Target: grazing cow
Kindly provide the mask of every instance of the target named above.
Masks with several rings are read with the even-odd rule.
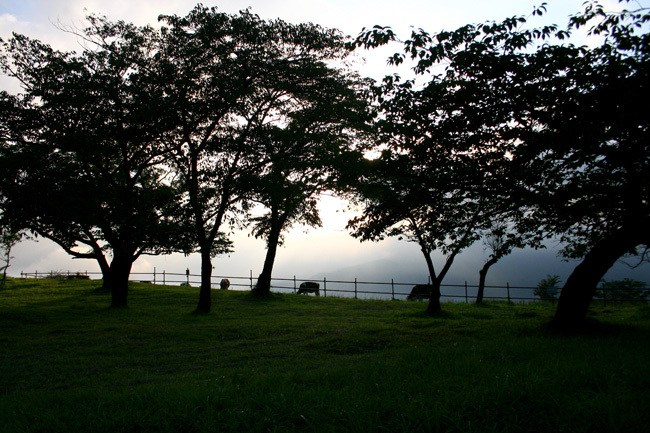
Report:
[[[228,290],[230,283],[229,279],[222,279],[220,282],[220,289],[224,290]]]
[[[430,285],[415,285],[412,289],[411,293],[408,295],[407,300],[411,301],[416,300],[420,301],[425,299],[429,299],[430,297],[432,286]]]
[[[315,293],[316,296],[320,296],[319,285],[319,283],[313,282],[302,282],[299,287],[298,294],[306,294],[311,293],[309,292]]]

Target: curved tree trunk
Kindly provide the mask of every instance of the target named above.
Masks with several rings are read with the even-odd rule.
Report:
[[[195,313],[206,314],[210,312],[211,308],[211,287],[212,267],[210,251],[210,247],[205,248],[201,247],[201,283],[199,297],[199,301]]]
[[[423,247],[422,251],[425,257],[425,259],[431,280],[431,290],[430,294],[429,301],[426,312],[428,315],[435,316],[440,315],[442,311],[440,300],[441,297],[440,286],[442,280],[440,276],[436,276],[435,271],[432,260],[430,254]]]
[[[270,294],[270,290],[272,274],[272,271],[277,250],[277,243],[274,245],[269,245],[267,251],[263,269],[258,277],[256,285],[253,289],[252,294],[259,296],[265,296]]]
[[[484,265],[479,272],[479,282],[476,301],[477,305],[483,301],[485,284],[486,276],[489,269],[495,263],[500,259],[496,256],[492,256]]]
[[[431,279],[431,291],[429,303],[426,311],[428,315],[435,316],[440,315],[442,311],[440,299],[441,299],[441,283],[452,265],[456,255],[457,255],[461,248],[459,246],[447,256],[445,264],[439,274],[436,277],[432,260],[429,254],[425,253],[424,249],[422,250],[425,255],[425,258]]]
[[[106,260],[105,256],[102,253],[101,256],[97,256],[96,259],[99,265],[100,269],[102,273],[102,278],[103,282],[102,285],[102,289],[107,290],[111,290],[111,275],[110,266]]]
[[[599,283],[605,274],[618,259],[638,245],[638,241],[631,230],[621,229],[608,238],[602,240],[591,248],[582,261],[573,271],[567,280],[561,292],[554,320],[555,324],[562,329],[571,329],[583,323],[586,317],[587,311]]]
[[[257,283],[252,293],[257,296],[266,296],[270,294],[272,274],[274,263],[277,253],[281,232],[286,218],[279,216],[278,221],[272,222],[272,227],[267,240],[267,250],[263,269],[258,278]]]
[[[113,250],[113,257],[108,274],[108,283],[111,293],[111,307],[116,308],[124,308],[127,306],[128,288],[129,278],[133,262],[133,255],[117,250]],[[107,283],[105,280],[104,285],[108,284]]]
[[[442,310],[440,301],[441,295],[440,287],[441,283],[438,279],[431,281],[431,291],[428,305],[426,311],[427,315],[433,316],[437,316],[441,314]]]

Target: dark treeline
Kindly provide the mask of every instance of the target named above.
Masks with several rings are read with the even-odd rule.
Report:
[[[352,235],[366,241],[396,236],[419,244],[432,282],[428,314],[440,314],[440,285],[461,250],[482,240],[491,253],[478,275],[482,287],[489,267],[518,247],[540,248],[548,238],[563,242],[563,256],[582,259],[562,289],[555,322],[564,328],[581,324],[603,274],[623,255],[636,255],[643,262],[650,243],[648,105],[649,62],[648,7],[609,12],[591,1],[564,26],[529,27],[527,22],[546,12],[544,4],[529,17],[518,16],[431,34],[419,29],[401,43],[405,49],[388,59],[394,66],[411,62],[417,78],[408,81],[392,74],[379,83],[364,79],[342,65],[351,51],[399,40],[389,27],[376,26],[352,40],[319,25],[266,21],[245,10],[234,16],[198,6],[185,17],[160,15],[160,30],[88,16],[88,27],[77,32],[85,48],[80,54],[56,51],[46,44],[19,34],[1,44],[0,63],[4,73],[19,80],[24,91],[18,95],[0,94],[0,204],[3,231],[25,231],[51,239],[75,257],[97,259],[114,307],[126,307],[130,267],[142,254],[200,253],[202,279],[197,312],[210,312],[212,258],[231,249],[230,233],[244,226],[267,242],[267,256],[253,294],[268,295],[276,252],[285,231],[295,223],[321,224],[316,205],[320,193],[331,190],[359,205],[362,213],[347,224]],[[574,46],[568,38],[577,29],[587,29],[598,43],[593,47]],[[433,264],[432,253],[439,250],[446,258],[440,269]]]

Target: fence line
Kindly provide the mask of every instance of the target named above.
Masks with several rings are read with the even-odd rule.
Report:
[[[320,283],[323,296],[384,299],[405,299],[410,293],[412,287],[424,283],[397,282],[392,278],[390,282],[372,281],[360,281],[356,278],[352,281],[328,279],[305,279],[294,276],[290,278],[272,278],[271,291],[297,293],[300,283],[311,281]],[[159,272],[154,268],[154,272],[132,272],[129,280],[141,282],[166,285],[200,285],[200,274],[192,274],[187,269],[185,273]],[[537,299],[532,296],[533,287],[521,286],[510,286],[508,282],[505,286],[485,286],[486,293],[483,299],[506,299],[510,301],[531,301]],[[463,284],[445,284],[441,285],[442,298],[447,298],[448,300],[469,302],[476,297],[477,285]],[[21,278],[101,278],[101,272],[60,272],[55,271],[45,272],[21,272]],[[216,275],[212,276],[212,285],[214,289],[219,288],[220,279],[230,279],[230,287],[236,290],[252,290],[254,283],[253,273],[251,269],[249,276],[244,277],[240,276]],[[511,296],[510,289],[521,290],[528,290],[527,296]],[[502,296],[490,295],[489,291],[501,290],[506,289],[506,293]],[[473,294],[469,289],[476,289]]]
[[[293,278],[272,278],[271,287],[272,291],[281,292],[297,293],[301,282],[318,282],[321,286],[323,297],[327,296],[369,299],[389,299],[393,300],[406,299],[410,293],[413,286],[424,283],[416,283],[396,282],[392,278],[390,282],[366,281],[359,281],[356,277],[353,281],[322,279],[307,279],[297,278],[294,274]],[[200,274],[191,274],[188,268],[185,273],[157,272],[155,267],[153,272],[131,272],[130,281],[167,285],[181,285],[196,286],[200,285]],[[528,286],[514,286],[507,282],[505,286],[491,285],[486,285],[483,300],[505,300],[509,302],[529,302],[541,300],[534,293],[536,287]],[[478,285],[470,284],[466,281],[462,284],[441,284],[441,300],[447,300],[453,302],[473,302],[477,295]],[[88,279],[92,277],[102,278],[101,272],[62,272],[52,271],[43,273],[36,272],[21,272],[21,278],[35,278]],[[237,290],[252,290],[254,286],[253,270],[246,277],[238,276],[216,275],[212,276],[212,289],[220,288],[220,279],[226,279],[230,280],[230,288]],[[617,300],[608,298],[603,286],[603,304]],[[554,302],[556,298],[553,294],[548,300]],[[636,299],[636,301],[647,302],[649,299]],[[620,299],[626,301],[635,301],[631,299]],[[628,289],[634,291],[639,289]]]

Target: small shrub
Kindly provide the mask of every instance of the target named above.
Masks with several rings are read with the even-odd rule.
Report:
[[[602,285],[602,289],[597,291],[595,295],[596,298],[603,299],[607,301],[617,301],[621,302],[626,301],[644,301],[650,298],[650,290],[645,282],[633,280],[634,279],[626,278],[622,280],[608,282],[603,280]]]
[[[534,290],[534,294],[542,300],[552,301],[556,297],[557,293],[557,287],[560,281],[560,277],[557,275],[547,275],[546,278],[542,279]]]

